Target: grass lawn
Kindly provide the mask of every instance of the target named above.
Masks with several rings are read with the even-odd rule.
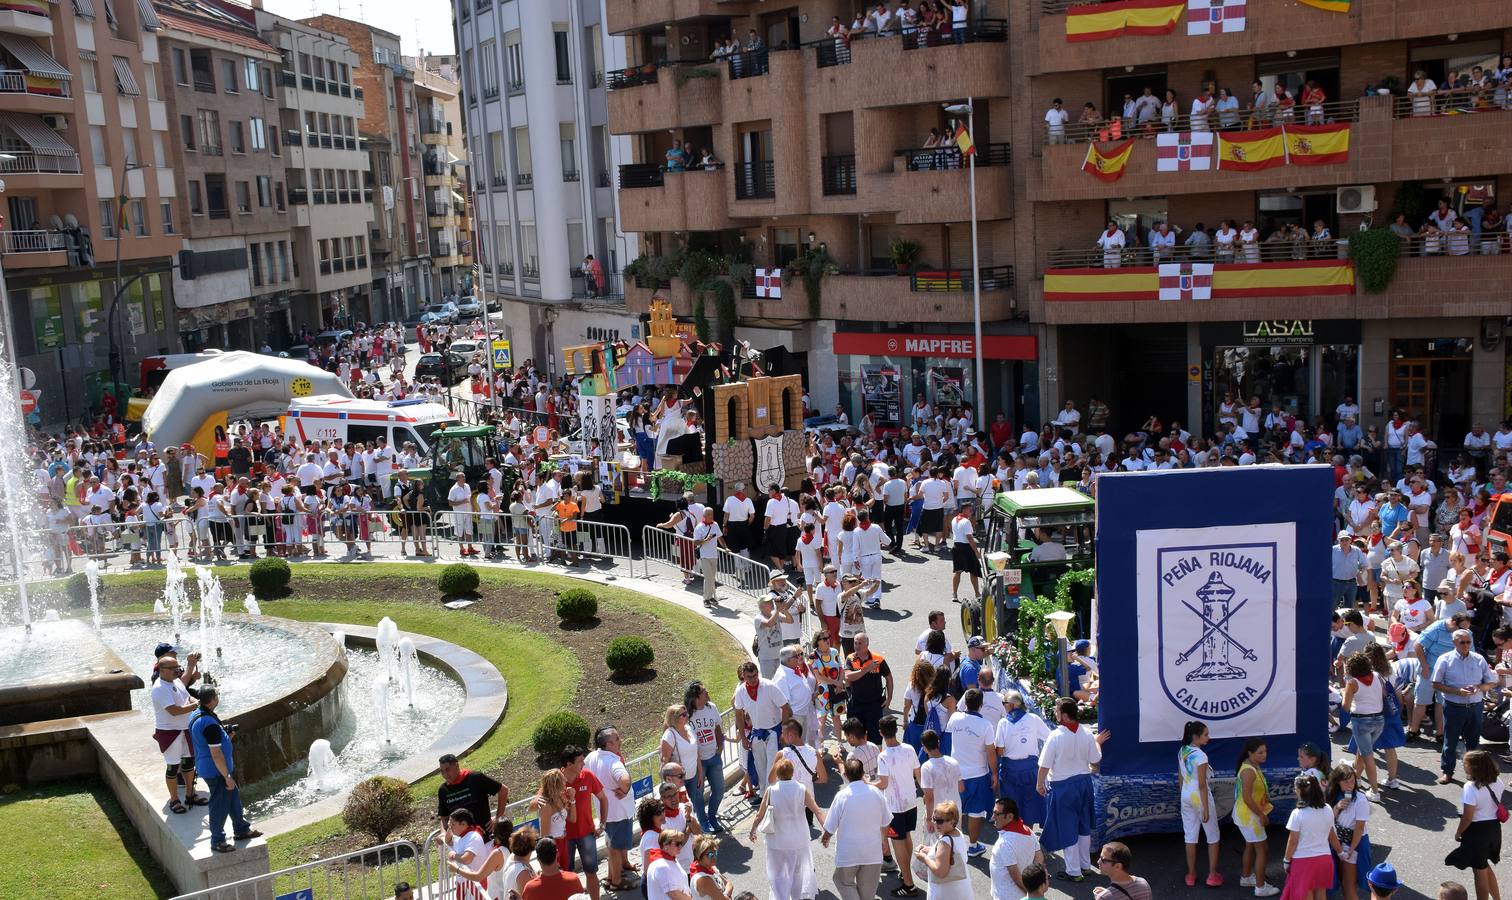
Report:
[[[100,781],[47,784],[0,797],[0,882],[7,896],[64,898],[109,897],[115,900],[169,896],[177,892],[138,837],[110,790]]]
[[[588,659],[609,641],[592,630],[568,632],[556,626],[552,599],[556,591],[585,583],[551,574],[479,567],[481,602],[465,611],[443,609],[433,582],[441,567],[396,563],[294,565],[289,597],[261,602],[263,614],[299,620],[374,625],[387,614],[403,629],[447,640],[476,652],[496,665],[508,683],[508,707],[501,724],[463,760],[469,769],[488,771],[509,783],[516,799],[535,789],[526,777],[533,766],[520,763],[534,754],[528,747],[534,724],[553,710],[573,709],[595,726],[613,714],[600,686],[581,683],[585,667],[602,668],[602,658]],[[625,732],[631,754],[652,749],[661,730],[660,709],[681,699],[681,686],[694,677],[705,682],[714,698],[729,697],[735,686],[735,670],[746,654],[719,626],[695,613],[635,591],[612,586],[588,585],[600,597],[601,617],[623,633],[642,633],[658,648],[658,669],[665,648],[669,665],[657,677],[655,718]],[[342,839],[347,829],[337,816],[269,840],[274,870],[371,841]],[[107,576],[104,602],[110,612],[149,612],[163,579],[160,571]],[[215,568],[229,599],[247,593],[246,566]],[[412,786],[418,812],[432,805],[440,776],[433,776]],[[240,600],[230,599],[227,610],[241,612]]]

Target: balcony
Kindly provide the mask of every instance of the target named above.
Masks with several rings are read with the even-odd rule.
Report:
[[[572,299],[587,305],[623,306],[625,302],[623,276],[616,272],[605,272],[603,276],[603,284],[595,285],[595,289],[589,292],[585,275],[579,270],[573,270],[570,279],[571,283]]]
[[[957,148],[953,145],[942,148],[911,148],[892,151],[890,170],[874,171],[871,148],[862,148],[862,171],[858,178],[859,203],[854,210],[862,212],[897,212],[895,221],[899,224],[936,224],[965,222],[969,216],[969,173],[959,166],[963,161]],[[977,214],[981,221],[1009,219],[1014,216],[1015,192],[1009,145],[1005,144],[978,145],[976,180]]]
[[[733,167],[733,173],[735,180],[735,195],[737,200],[765,200],[774,199],[776,195],[775,188],[774,165],[772,160],[736,163]]]
[[[619,167],[619,186],[623,190],[658,187],[662,186],[665,174],[661,166],[657,164],[646,163],[642,164],[624,164]]]
[[[0,31],[37,37],[50,37],[54,33],[50,6],[51,0],[21,0],[8,4],[0,13]]]
[[[1474,23],[1475,29],[1498,30],[1512,26],[1512,8],[1500,0],[1460,0],[1452,5],[1452,21],[1446,21],[1444,12],[1451,7],[1413,0],[1372,0],[1369,14],[1331,14],[1304,8],[1292,0],[1246,0],[1246,29],[1240,32],[1188,38],[1184,13],[1169,36],[1129,35],[1102,40],[1068,41],[1066,35],[1066,11],[1070,6],[1087,6],[1085,0],[1033,0],[1024,24],[1028,27],[1025,62],[1033,74],[1104,69],[1111,61],[1121,65],[1165,65],[1295,51],[1305,59],[1313,49],[1347,47],[1380,42],[1439,36],[1461,23]]]
[[[728,208],[728,178],[724,170],[662,173],[655,166],[643,167],[622,166],[620,202],[622,226],[627,231],[714,231],[733,227]],[[627,177],[626,168],[642,170]],[[637,189],[628,189],[633,183]]]
[[[24,230],[16,231],[2,230],[0,234],[0,255],[4,260],[5,267],[10,269],[31,268],[51,268],[69,265],[66,237],[61,233],[42,230]]]
[[[1512,148],[1504,139],[1507,121],[1512,118],[1512,111],[1494,106],[1494,94],[1455,91],[1431,96],[1404,96],[1366,100],[1366,104],[1392,101],[1395,120],[1392,124],[1390,177],[1381,180],[1399,181],[1441,179],[1447,166],[1454,167],[1467,151],[1476,172],[1512,172]]]
[[[827,196],[838,195],[854,195],[856,191],[856,163],[855,154],[824,156],[821,161],[821,178],[823,194]]]
[[[24,95],[33,97],[66,99],[71,97],[71,79],[53,74],[27,69],[0,69],[0,94],[11,95]],[[25,107],[8,104],[13,110],[22,111]],[[46,111],[51,109],[50,104],[36,108]]]
[[[624,81],[624,73],[610,73],[610,91],[607,98],[611,131],[617,135],[714,125],[723,120],[723,86],[718,67],[712,66],[677,66],[652,70],[653,76],[648,80]],[[621,79],[619,88],[614,86],[616,78]]]
[[[943,97],[1003,97],[1012,93],[1013,78],[1006,49],[1006,22],[988,19],[968,27],[966,43],[924,44],[913,36],[894,35],[853,39],[847,48],[831,39],[811,44],[812,52],[805,50],[806,92],[813,106],[821,113],[840,112],[850,109],[892,107],[920,104],[934,105]],[[887,90],[878,91],[876,86],[886,84]]]
[[[970,270],[928,271],[905,275],[881,273],[826,275],[823,280],[819,319],[877,320],[879,310],[886,310],[887,319],[918,323],[958,323],[972,320],[973,296]],[[783,284],[781,299],[740,298],[736,303],[742,318],[813,320],[803,282],[796,278]],[[1004,320],[1013,317],[1013,270],[1011,266],[982,267],[981,311],[984,321]],[[674,316],[689,317],[693,314],[693,294],[680,279],[676,279],[659,293],[672,304]],[[654,290],[631,283],[626,285],[626,304],[631,313],[647,312]]]
[[[518,188],[523,189],[528,189],[533,187],[533,173],[525,172],[517,174],[515,183]]]
[[[81,168],[77,153],[60,154],[14,151],[6,151],[13,159],[0,159],[0,173],[11,185],[12,189],[23,188],[40,189],[78,187]]]
[[[309,201],[309,197],[308,192],[304,189],[288,189],[288,201],[289,205],[300,206],[307,205]]]
[[[606,82],[608,91],[614,91],[658,83],[660,76],[660,68],[652,63],[638,67],[632,67],[619,71],[608,73]]]
[[[621,0],[608,5],[606,32],[612,35],[654,28],[659,33],[665,24],[688,19],[741,16],[756,13],[758,3],[739,0]]]
[[[286,69],[280,69],[279,74],[279,82],[281,86],[292,88],[296,87],[297,83],[295,74],[292,70]]]

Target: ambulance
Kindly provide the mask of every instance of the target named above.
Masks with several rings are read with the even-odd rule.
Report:
[[[334,394],[324,394],[291,399],[287,410],[278,421],[283,434],[294,436],[302,442],[341,441],[345,443],[359,442],[370,447],[381,437],[386,438],[390,448],[399,450],[407,443],[413,443],[422,458],[429,459],[436,430],[461,424],[459,419],[443,405],[421,399],[390,401],[358,399]]]

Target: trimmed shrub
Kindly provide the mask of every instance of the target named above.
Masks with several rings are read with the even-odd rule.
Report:
[[[598,599],[592,591],[581,588],[572,588],[561,592],[556,603],[556,614],[564,622],[580,623],[590,621],[596,617],[598,610]]]
[[[248,579],[255,594],[261,597],[275,597],[280,595],[290,583],[292,574],[289,564],[281,557],[267,557],[253,563],[248,574]]]
[[[342,820],[350,830],[370,835],[379,843],[385,842],[388,836],[408,823],[411,817],[411,810],[408,784],[400,779],[383,776],[375,776],[358,783],[352,790],[342,812]]]
[[[547,716],[538,723],[532,735],[532,744],[538,755],[550,758],[553,764],[557,755],[567,746],[575,745],[586,749],[590,744],[591,732],[588,724],[581,716],[569,711],[558,711]]]
[[[89,589],[87,575],[83,572],[76,572],[69,576],[65,583],[64,590],[68,603],[72,607],[87,607],[89,603]],[[99,592],[103,595],[103,583]]]
[[[445,566],[438,577],[438,587],[445,596],[460,596],[475,593],[480,583],[479,574],[475,568],[465,563],[456,563]]]
[[[654,662],[654,652],[649,642],[640,636],[626,635],[612,639],[606,651],[605,660],[608,667],[615,674],[625,676],[633,676],[641,674]]]

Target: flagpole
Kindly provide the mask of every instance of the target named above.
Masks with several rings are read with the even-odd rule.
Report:
[[[975,152],[969,154],[969,195],[972,250],[972,270],[975,370],[975,391],[976,411],[974,422],[979,431],[987,420],[984,401],[985,391],[983,342],[981,308],[976,184],[975,177]],[[974,135],[974,99],[968,96],[968,132]]]

